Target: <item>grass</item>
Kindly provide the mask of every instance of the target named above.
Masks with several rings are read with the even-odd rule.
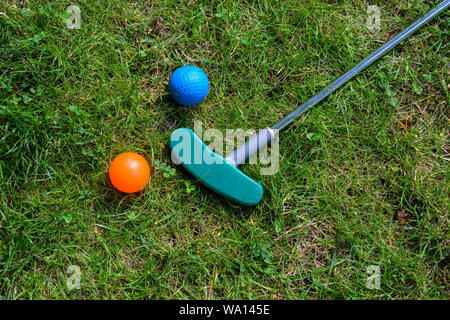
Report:
[[[4,299],[428,299],[449,299],[449,175],[448,12],[433,21],[388,55],[301,118],[280,135],[280,170],[275,176],[261,176],[258,165],[243,165],[242,170],[265,186],[265,197],[257,207],[244,208],[218,197],[170,162],[168,139],[175,127],[192,127],[194,119],[201,120],[205,128],[262,128],[273,124],[430,9],[438,1],[373,1],[382,8],[381,32],[372,32],[366,27],[367,7],[359,1],[173,1],[76,1],[81,10],[82,26],[78,31],[66,28],[68,1],[5,1],[0,6],[0,296]],[[124,151],[139,152],[152,163],[152,180],[141,194],[124,195],[112,189],[106,173],[112,158]],[[208,74],[212,89],[201,105],[183,109],[172,102],[167,93],[168,77],[176,67],[186,64],[201,66]],[[81,290],[68,290],[66,280],[70,264],[81,268]],[[377,291],[366,287],[369,265],[380,266],[381,286]]]

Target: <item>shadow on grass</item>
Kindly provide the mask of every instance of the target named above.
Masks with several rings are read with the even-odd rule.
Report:
[[[155,102],[163,108],[162,114],[163,113],[162,117],[158,125],[158,132],[162,134],[173,131],[178,128],[185,127],[189,127],[193,124],[191,117],[193,111],[200,107],[198,106],[184,106],[176,103],[169,95],[166,95]]]
[[[134,200],[142,195],[145,191],[145,187],[140,191],[133,193],[125,193],[120,191],[112,185],[110,180],[108,172],[101,186],[105,191],[103,198],[102,203],[108,210],[108,212],[116,212],[119,205],[124,208]]]

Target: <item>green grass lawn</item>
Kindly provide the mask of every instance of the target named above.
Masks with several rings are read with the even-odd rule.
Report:
[[[0,296],[4,299],[350,299],[449,299],[449,121],[448,66],[449,12],[442,15],[280,134],[280,170],[273,176],[260,175],[260,165],[243,165],[241,170],[264,185],[266,195],[257,207],[244,208],[216,195],[170,161],[169,138],[174,128],[193,127],[194,120],[201,120],[205,128],[259,129],[272,125],[436,5],[440,1],[371,1],[381,7],[381,30],[374,32],[367,28],[367,5],[360,1],[135,1],[21,1],[5,0],[0,3]],[[146,156],[152,167],[151,181],[141,194],[125,195],[112,189],[107,174],[111,159],[126,150]],[[173,69],[186,64],[199,66],[207,73],[211,86],[208,97],[197,107],[181,107],[172,102],[166,86]],[[66,25],[66,8],[73,3],[81,8],[82,28],[70,30]],[[66,283],[69,265],[81,267],[81,289],[68,290]],[[380,267],[380,289],[367,289],[368,266]]]

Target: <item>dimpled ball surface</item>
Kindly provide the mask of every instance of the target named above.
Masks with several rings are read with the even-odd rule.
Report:
[[[176,69],[172,74],[169,80],[169,90],[173,99],[178,103],[182,105],[191,106],[199,103],[205,98],[209,90],[209,82],[205,73],[198,67],[187,65]]]

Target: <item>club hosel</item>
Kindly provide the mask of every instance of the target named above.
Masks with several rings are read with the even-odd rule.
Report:
[[[275,136],[274,130],[268,127],[267,127],[256,135],[252,137],[245,143],[240,146],[235,150],[226,156],[226,161],[231,164],[235,166],[245,163],[247,159],[258,152],[258,150],[261,150],[267,147]]]

